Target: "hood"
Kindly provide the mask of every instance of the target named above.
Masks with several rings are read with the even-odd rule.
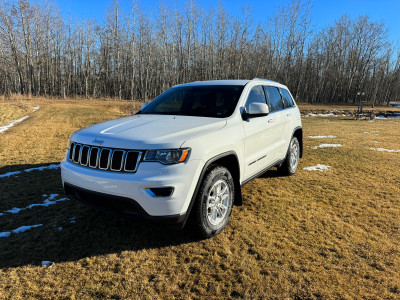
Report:
[[[105,147],[132,149],[158,149],[179,148],[186,140],[218,130],[222,128],[226,125],[226,120],[222,119],[201,117],[185,116],[159,115],[143,115],[139,114],[127,117],[116,119],[93,125],[75,132],[70,138],[74,141],[80,143]]]

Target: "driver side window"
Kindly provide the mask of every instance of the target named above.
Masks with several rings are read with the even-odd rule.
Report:
[[[245,107],[246,112],[249,112],[249,107],[251,103],[262,103],[266,104],[266,100],[264,92],[262,86],[256,86],[252,88],[247,99],[247,101]]]

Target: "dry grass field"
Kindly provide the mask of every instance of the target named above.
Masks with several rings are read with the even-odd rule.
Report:
[[[0,100],[0,126],[28,114],[27,119],[0,134],[0,233],[9,232],[9,237],[0,237],[0,298],[26,299],[33,298],[101,299],[210,298],[263,298],[284,299],[374,298],[400,299],[400,151],[390,152],[384,150],[400,150],[400,120],[357,121],[344,117],[308,117],[303,119],[305,152],[297,173],[291,177],[279,177],[275,170],[271,170],[243,187],[244,206],[234,208],[229,225],[220,235],[207,240],[198,240],[189,230],[175,231],[159,225],[97,212],[74,201],[64,200],[59,169],[23,170],[57,164],[62,160],[69,135],[76,130],[91,124],[135,112],[139,106],[137,102],[85,100],[50,100],[34,99]],[[331,166],[325,171],[307,171],[302,168],[319,165]],[[43,224],[21,233],[10,232],[23,226]],[[323,143],[343,145],[336,148],[313,148]],[[42,260],[55,262],[51,268],[41,267]],[[308,138],[322,135],[336,138]],[[12,208],[26,208],[18,213]],[[35,105],[41,108],[33,112]],[[28,208],[32,204],[44,204]]]

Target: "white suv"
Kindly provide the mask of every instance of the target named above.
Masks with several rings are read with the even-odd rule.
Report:
[[[93,207],[129,216],[167,221],[182,228],[190,216],[194,227],[205,238],[219,233],[227,224],[234,204],[242,205],[241,186],[275,165],[283,174],[290,175],[295,174],[302,152],[302,130],[300,112],[286,86],[273,81],[256,78],[252,80],[229,80],[196,82],[179,85],[168,89],[150,103],[144,103],[141,110],[134,115],[93,125],[73,133],[70,139],[69,148],[61,165],[62,181],[67,195]]]

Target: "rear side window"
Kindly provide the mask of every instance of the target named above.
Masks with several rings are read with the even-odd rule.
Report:
[[[285,107],[284,106],[281,96],[281,95],[277,87],[269,86],[264,86],[265,93],[266,95],[269,108],[270,112],[281,110]]]
[[[293,99],[292,98],[289,92],[285,89],[280,89],[280,91],[281,91],[284,104],[285,109],[286,108],[293,107],[294,105]]]
[[[248,97],[245,108],[247,112],[249,111],[249,107],[251,103],[261,103],[266,104],[266,101],[264,93],[262,86],[256,86],[251,89],[251,90]]]

